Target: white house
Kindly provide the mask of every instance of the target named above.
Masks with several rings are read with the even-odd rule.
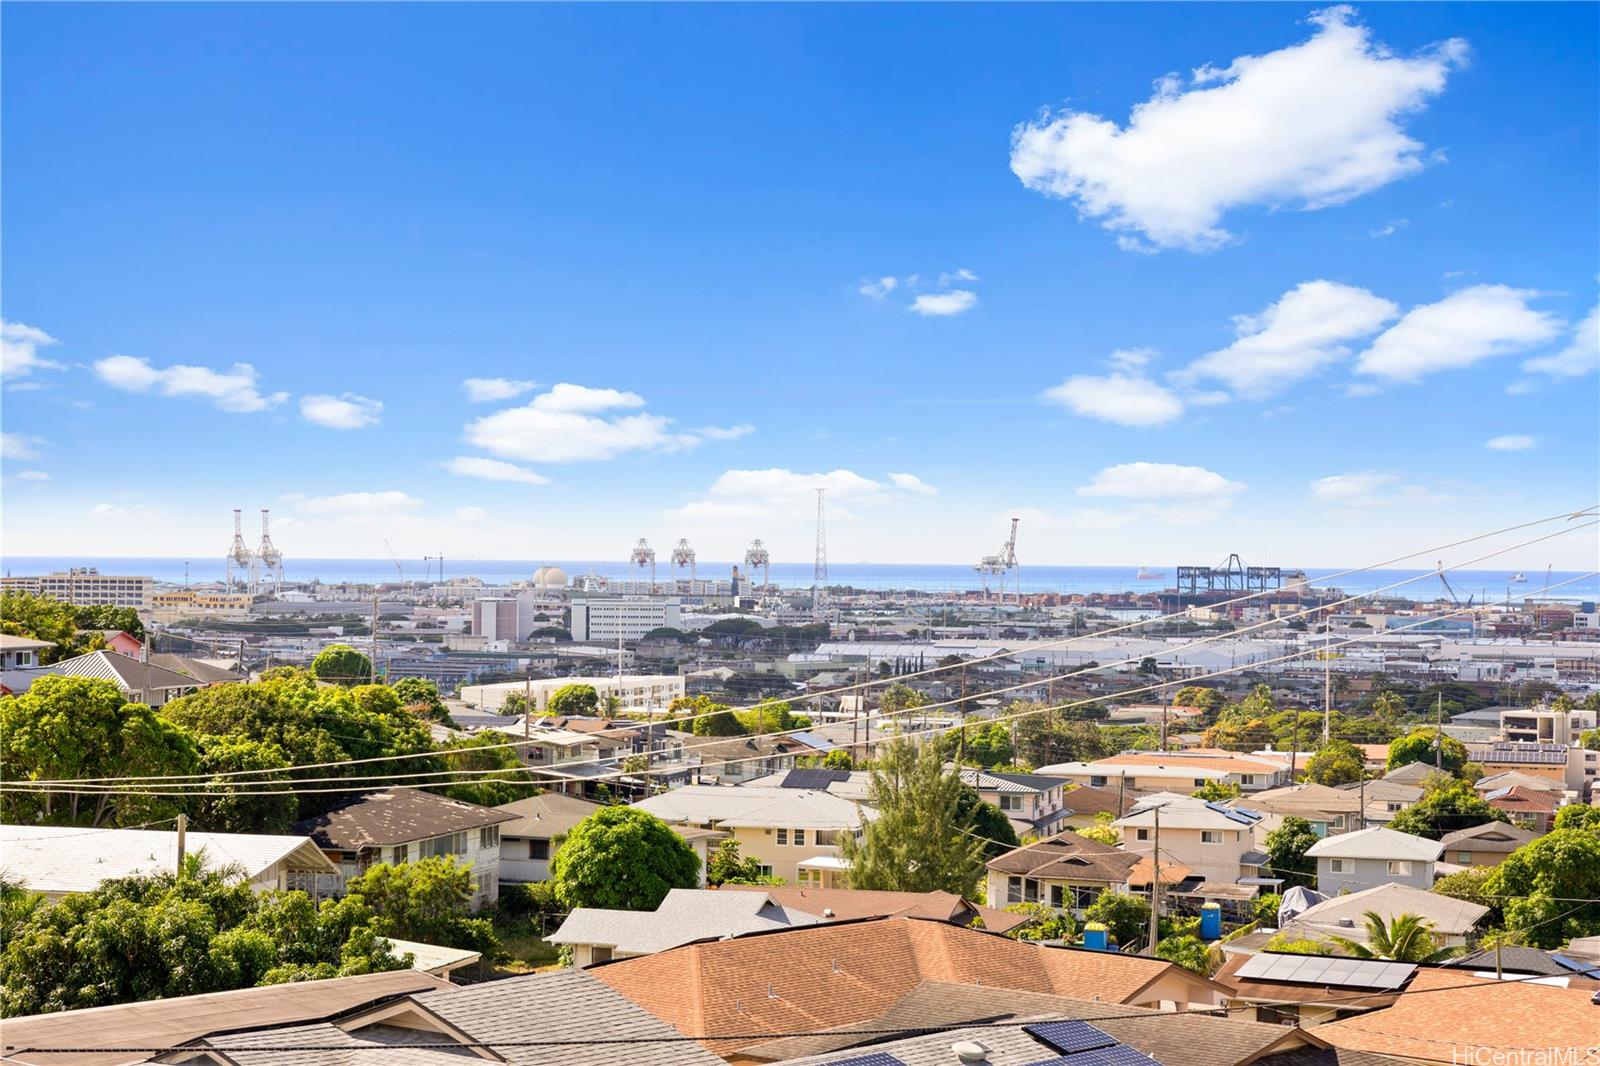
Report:
[[[1112,823],[1122,832],[1124,850],[1147,857],[1153,856],[1159,818],[1160,864],[1174,862],[1188,867],[1202,882],[1233,884],[1245,875],[1246,867],[1254,869],[1260,860],[1246,861],[1254,846],[1254,828],[1262,816],[1191,797],[1152,796],[1146,799],[1127,816]]]
[[[603,807],[599,804],[554,792],[546,792],[498,806],[494,809],[514,814],[516,819],[500,824],[500,854],[499,877],[502,883],[543,881],[549,878],[549,862],[561,838],[580,822]]]
[[[1430,889],[1435,879],[1435,864],[1444,848],[1441,842],[1381,827],[1375,827],[1325,838],[1307,850],[1306,856],[1316,859],[1318,871],[1317,890],[1328,897],[1347,892],[1357,892],[1391,883],[1402,884],[1421,889]]]

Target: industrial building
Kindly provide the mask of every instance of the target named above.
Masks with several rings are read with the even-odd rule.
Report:
[[[636,641],[652,630],[664,627],[680,628],[680,602],[675,599],[635,597],[592,598],[573,599],[571,606],[571,631],[574,641],[612,644],[619,640]]]

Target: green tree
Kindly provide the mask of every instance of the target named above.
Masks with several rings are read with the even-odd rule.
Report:
[[[463,778],[458,783],[442,787],[442,793],[452,798],[485,806],[497,806],[534,794],[538,791],[537,781],[520,763],[515,749],[504,746],[507,742],[503,735],[485,733],[476,736],[452,740],[438,749],[442,767]]]
[[[1418,801],[1394,815],[1389,828],[1437,841],[1448,833],[1494,821],[1508,821],[1506,815],[1492,806],[1464,781],[1451,779],[1439,787],[1428,789]]]
[[[421,678],[407,677],[395,680],[391,687],[400,704],[409,711],[434,721],[441,720],[446,717],[446,710],[439,694],[437,683]]]
[[[1010,820],[999,808],[981,799],[976,789],[963,783],[957,806],[957,815],[961,824],[969,827],[970,831],[983,839],[983,854],[985,860],[993,859],[1020,846],[1020,841]]]
[[[1487,925],[1501,922],[1502,907],[1495,888],[1497,874],[1494,868],[1484,867],[1468,867],[1457,872],[1437,878],[1431,890],[1438,894],[1482,905],[1491,912],[1484,920]]]
[[[1338,936],[1329,936],[1330,941],[1353,957],[1411,963],[1438,963],[1464,953],[1465,949],[1458,947],[1439,947],[1433,934],[1431,924],[1412,913],[1400,914],[1389,921],[1373,910],[1364,914],[1367,937],[1365,943]]]
[[[1600,751],[1600,729],[1592,729],[1584,731],[1580,734],[1580,745],[1585,749],[1591,751]]]
[[[0,779],[10,784],[38,781],[191,774],[197,767],[195,744],[186,733],[162,720],[145,704],[128,702],[110,681],[72,676],[47,675],[37,678],[25,694],[0,698]],[[0,793],[0,814],[6,822],[111,826],[131,826],[175,815],[180,807],[172,797],[87,789],[69,794],[19,791]]]
[[[0,594],[0,630],[9,635],[22,636],[52,643],[52,648],[40,650],[39,662],[49,664],[80,654],[85,649],[79,646],[75,611],[71,606],[53,598],[15,590],[7,590]]]
[[[1584,829],[1600,832],[1600,806],[1570,804],[1561,808],[1557,811],[1553,826],[1555,830],[1576,829]]]
[[[1226,701],[1222,693],[1215,689],[1202,686],[1191,685],[1180,687],[1173,695],[1173,706],[1198,708],[1204,716],[1214,716],[1222,709]]]
[[[1124,949],[1137,942],[1142,942],[1148,932],[1150,917],[1150,903],[1142,897],[1118,892],[1107,887],[1084,912],[1086,921],[1102,923],[1109,931],[1111,937]]]
[[[882,692],[879,703],[880,713],[887,715],[924,706],[932,702],[927,695],[902,683],[896,682]]]
[[[135,608],[109,605],[80,605],[73,608],[74,622],[77,630],[121,630],[142,641],[146,634],[143,622]]]
[[[1264,841],[1271,875],[1284,878],[1284,887],[1314,887],[1316,883],[1316,861],[1305,854],[1319,839],[1306,819],[1295,816],[1286,816],[1278,826],[1267,834]]]
[[[1029,921],[1010,930],[1005,935],[1012,939],[1027,941],[1051,941],[1071,939],[1075,931],[1075,923],[1070,913],[1059,911],[1039,903],[1016,903],[1003,908],[1008,913],[1027,916]]]
[[[1210,802],[1224,802],[1242,797],[1242,789],[1239,784],[1220,780],[1210,780],[1191,793],[1192,796]]]
[[[1433,764],[1436,759],[1436,740],[1438,733],[1433,727],[1415,730],[1391,743],[1387,764],[1389,772],[1413,762]],[[1444,736],[1442,746],[1442,768],[1448,773],[1457,774],[1468,760],[1468,754],[1464,745],[1453,737]]]
[[[372,663],[368,657],[347,644],[336,643],[326,646],[313,660],[310,668],[317,679],[345,686],[353,686],[367,682],[372,677]]]
[[[854,761],[848,749],[842,748],[836,748],[825,755],[822,761],[822,767],[827,769],[849,771],[854,770]]]
[[[487,959],[494,959],[501,950],[489,919],[469,917],[475,887],[471,867],[459,863],[452,855],[396,864],[376,863],[347,884],[347,897],[370,909],[378,932],[386,936],[482,952]]]
[[[1332,739],[1306,762],[1306,780],[1330,787],[1359,782],[1365,778],[1364,759],[1362,752],[1351,743],[1340,739]]]
[[[563,686],[552,693],[547,702],[547,708],[552,715],[561,716],[585,716],[594,714],[599,705],[599,695],[592,685],[575,683]]]
[[[765,874],[758,859],[741,857],[739,843],[731,838],[721,841],[706,867],[706,881],[708,885],[717,886],[724,884],[776,884],[775,879]]]
[[[1014,760],[1035,767],[1074,761],[1089,762],[1111,755],[1114,750],[1105,733],[1092,722],[1063,718],[1064,712],[1046,710],[1044,704],[1018,701],[1007,705],[1001,712],[1002,716],[1011,717],[1016,736]]]
[[[551,861],[551,876],[559,900],[569,908],[578,906],[631,910],[655,910],[671,888],[697,888],[700,863],[698,856],[680,836],[658,818],[636,807],[608,806],[586,818],[571,830]]]
[[[1212,951],[1208,945],[1196,936],[1187,934],[1164,939],[1158,942],[1155,952],[1157,956],[1202,976],[1209,976],[1214,968]]]
[[[735,712],[735,717],[746,733],[755,734],[774,733],[806,728],[812,723],[809,717],[795,714],[790,704],[784,701],[761,703],[745,711]]]
[[[1371,704],[1371,716],[1380,723],[1390,725],[1397,724],[1407,711],[1405,700],[1398,694],[1390,689],[1376,693]]]
[[[1297,938],[1285,933],[1280,932],[1268,940],[1262,949],[1268,952],[1306,955],[1327,956],[1333,953],[1332,945],[1309,938]]]
[[[281,749],[273,744],[235,735],[221,736],[202,735],[199,739],[199,761],[197,772],[213,775],[194,798],[193,816],[195,828],[215,832],[279,834],[287,832],[298,816],[298,803],[288,773],[272,773],[287,769],[289,763]],[[248,783],[240,784],[235,774],[249,771]],[[275,780],[285,782],[280,786],[272,785]]]
[[[718,709],[698,712],[701,716],[694,719],[692,725],[693,735],[701,737],[725,737],[746,735],[746,730],[732,710],[722,705],[715,705]]]
[[[924,892],[937,890],[972,897],[983,871],[985,841],[976,836],[961,815],[962,785],[957,774],[946,770],[936,745],[897,739],[880,748],[871,772],[869,790],[879,817],[867,823],[860,837],[845,832],[838,837],[841,856],[850,866],[849,882],[852,888]]]
[[[943,755],[953,759],[964,752],[964,765],[991,768],[1013,764],[1014,754],[1010,732],[1010,722],[986,722],[967,725],[940,735],[936,740]]]
[[[1533,946],[1554,948],[1573,938],[1600,934],[1600,893],[1600,832],[1590,829],[1558,829],[1532,841],[1511,853],[1495,870],[1495,892],[1504,897],[1504,915],[1507,928],[1524,930]]]
[[[1096,825],[1073,830],[1080,836],[1110,846],[1118,846],[1121,842],[1121,832],[1112,825],[1116,818],[1109,812],[1100,812],[1095,817]]]

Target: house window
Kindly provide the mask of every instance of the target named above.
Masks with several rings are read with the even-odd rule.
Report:
[[[395,845],[393,850],[394,856],[394,863],[399,864],[409,861],[410,847],[410,843]]]
[[[1468,851],[1458,852],[1457,863],[1463,865],[1468,865],[1472,864],[1472,853]]]
[[[788,845],[788,830],[785,828],[780,828],[776,830],[776,844],[781,845]]]
[[[1331,823],[1332,828],[1336,830],[1343,830],[1346,824],[1346,820],[1343,814],[1335,815]]]
[[[1299,1007],[1295,1005],[1279,1005],[1263,1004],[1256,1007],[1256,1020],[1263,1023],[1291,1026],[1299,1025]]]
[[[831,830],[816,830],[813,834],[813,841],[816,846],[835,846],[837,833]]]
[[[1041,886],[1039,881],[1029,878],[1010,876],[1007,880],[1007,903],[1019,903],[1023,902],[1036,903],[1040,901]]]
[[[1144,841],[1149,839],[1150,831],[1144,828],[1138,828],[1136,831],[1136,839],[1140,841]]]
[[[1049,906],[1060,909],[1063,905],[1064,891],[1063,886],[1057,884],[1048,886],[1048,894]]]
[[[999,809],[1003,811],[1020,811],[1022,808],[1022,796],[1003,794],[998,797],[999,801]]]
[[[423,841],[420,845],[420,858],[428,858],[463,854],[467,848],[467,837],[465,832],[461,831]]]
[[[1221,844],[1223,840],[1221,831],[1209,830],[1201,830],[1201,840],[1202,844]]]
[[[1346,872],[1345,859],[1334,858],[1329,860],[1329,868],[1331,873],[1342,873]]]
[[[769,878],[773,876],[773,868],[769,865],[762,864],[758,868],[762,877]]]
[[[1102,787],[1106,785],[1108,779],[1104,776],[1094,775],[1090,777],[1090,785],[1096,787]]]
[[[1198,788],[1203,787],[1206,782],[1202,779],[1193,779],[1193,787]]]
[[[1022,903],[1023,879],[1017,876],[1009,876],[1007,879],[1006,900],[1008,904]]]
[[[495,875],[491,873],[485,873],[477,875],[477,881],[478,895],[486,900],[493,898],[495,885]]]
[[[498,825],[479,828],[479,845],[480,849],[498,848],[500,841],[500,829]]]
[[[806,831],[803,829],[795,829],[793,832],[793,844],[796,846],[805,846]]]
[[[1072,886],[1073,900],[1074,909],[1085,909],[1093,905],[1099,895],[1099,889],[1081,886]]]
[[[550,846],[551,842],[547,839],[530,839],[529,844],[529,858],[535,860],[548,860],[550,856]]]
[[[1392,876],[1410,876],[1412,872],[1412,862],[1403,860],[1390,860],[1387,865],[1388,874]]]

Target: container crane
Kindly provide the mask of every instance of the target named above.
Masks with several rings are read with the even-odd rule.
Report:
[[[1012,516],[1009,536],[998,554],[984,556],[974,568],[981,575],[985,597],[989,590],[989,581],[992,576],[998,579],[998,594],[1000,601],[1004,601],[1005,576],[1009,571],[1016,574],[1014,594],[1020,604],[1020,581],[1019,566],[1015,551],[1018,528],[1020,519]]]

